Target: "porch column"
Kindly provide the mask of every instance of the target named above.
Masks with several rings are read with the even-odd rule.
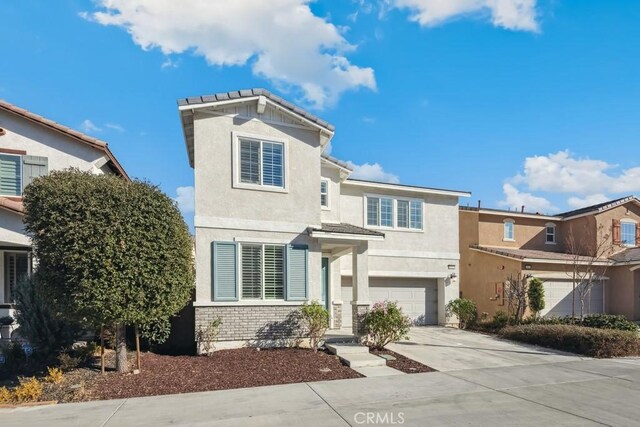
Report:
[[[353,248],[352,257],[352,287],[353,291],[352,300],[352,331],[355,336],[364,336],[364,331],[363,316],[368,311],[370,306],[369,295],[369,279],[368,256],[368,242],[363,242]]]
[[[342,318],[343,308],[342,293],[341,274],[340,257],[332,256],[330,260],[329,268],[330,272],[330,292],[329,292],[331,304],[331,329],[342,329]]]

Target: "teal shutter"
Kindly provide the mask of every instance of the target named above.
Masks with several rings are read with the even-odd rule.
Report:
[[[287,288],[286,290],[287,300],[296,301],[306,301],[308,298],[308,274],[307,270],[308,258],[308,247],[303,245],[289,245],[287,248]]]
[[[35,178],[46,175],[48,172],[48,158],[39,156],[29,156],[25,155],[23,158],[23,188],[30,184]]]
[[[238,301],[237,278],[237,245],[232,242],[212,242],[212,292],[214,301]]]
[[[22,193],[22,187],[20,171],[21,167],[21,156],[13,155],[0,154],[0,194],[6,196],[20,196]]]

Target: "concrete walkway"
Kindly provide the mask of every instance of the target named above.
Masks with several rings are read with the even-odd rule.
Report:
[[[612,360],[583,360],[532,365],[522,365],[419,374],[403,375],[199,393],[16,409],[0,409],[0,426],[155,426],[188,425],[243,426],[354,426],[365,425],[446,426],[465,425],[484,426],[507,425],[529,426],[552,425],[579,426],[602,425],[626,426],[637,425],[640,415],[640,358]]]
[[[530,365],[581,360],[586,358],[541,347],[527,345],[501,339],[491,336],[452,328],[438,327],[413,327],[410,332],[409,340],[387,345],[388,349],[420,362],[439,371],[454,371],[468,369]]]

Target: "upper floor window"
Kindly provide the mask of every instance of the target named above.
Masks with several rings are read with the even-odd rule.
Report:
[[[286,173],[287,169],[286,148],[286,140],[265,140],[257,136],[245,134],[238,134],[234,132],[233,145],[234,168],[233,181],[234,187],[245,188],[253,188],[260,187],[265,190],[276,191],[287,191]]]
[[[0,154],[0,194],[4,196],[21,196],[22,192],[22,156],[18,155]]]
[[[621,222],[621,241],[623,245],[628,246],[636,246],[637,242],[636,241],[636,235],[637,237],[636,230],[637,224],[633,222]]]
[[[324,207],[329,207],[329,182],[330,181],[322,179],[320,183],[320,196],[321,206]]]
[[[510,219],[506,219],[505,221],[504,219],[504,240],[507,241],[514,241],[515,239],[515,224],[514,220]]]
[[[545,229],[545,243],[550,244],[555,244],[556,242],[556,225],[552,223],[547,223]]]
[[[366,196],[366,223],[370,226],[376,226],[392,228],[422,230],[423,226],[423,209],[421,200],[398,199],[385,197]]]

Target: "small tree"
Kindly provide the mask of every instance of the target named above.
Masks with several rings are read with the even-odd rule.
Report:
[[[300,310],[302,318],[306,326],[310,340],[310,345],[314,352],[317,352],[319,343],[329,327],[329,313],[327,309],[317,301],[315,300],[308,304],[305,302]]]
[[[527,293],[529,307],[532,312],[534,318],[537,317],[539,312],[545,308],[544,292],[544,288],[543,283],[539,278],[533,278],[529,281],[529,285]]]
[[[474,322],[477,316],[477,312],[476,303],[472,300],[463,298],[459,298],[449,302],[446,306],[446,311],[448,318],[455,314],[459,321],[459,326],[461,329],[465,329],[473,322]]]
[[[527,307],[527,295],[529,276],[523,276],[521,273],[516,275],[510,275],[504,283],[504,296],[507,302],[508,312],[509,316],[513,318],[516,323],[520,323],[522,320]]]
[[[130,182],[114,175],[95,175],[77,170],[53,171],[46,176],[35,179],[24,191],[25,228],[32,241],[34,252],[38,260],[38,276],[43,292],[57,312],[69,319],[80,320],[91,326],[115,325],[116,335],[116,370],[121,372],[127,371],[125,325],[140,327],[141,334],[161,343],[169,334],[169,318],[188,303],[194,284],[194,274],[191,236],[175,203],[155,186],[141,181]]]

